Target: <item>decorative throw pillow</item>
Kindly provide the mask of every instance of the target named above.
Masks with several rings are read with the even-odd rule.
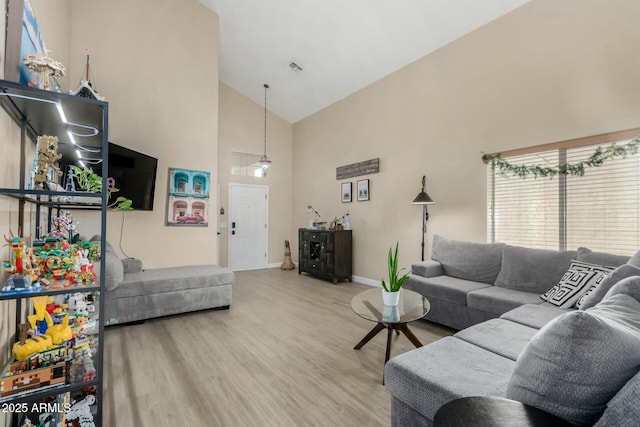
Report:
[[[605,277],[603,279],[596,287],[592,288],[580,299],[576,305],[579,309],[584,310],[593,307],[601,301],[610,289],[620,281],[629,277],[640,276],[640,268],[629,264],[623,264]]]
[[[627,264],[635,266],[640,267],[640,251],[639,249],[627,262]]]
[[[605,409],[607,404],[616,394],[638,371],[640,364],[640,303],[628,295],[616,295],[603,301],[597,306],[588,310],[578,310],[570,312],[550,321],[532,338],[518,358],[506,391],[506,397],[544,410],[576,424],[594,425]]]
[[[630,296],[640,301],[640,276],[633,276],[621,280],[609,289],[603,298],[602,302],[603,302],[615,295],[621,294],[625,294]]]
[[[608,274],[616,268],[609,267],[573,260],[569,268],[558,284],[539,297],[542,299],[561,308],[572,308],[580,299],[584,295],[592,288],[596,287],[604,278]]]
[[[640,420],[640,405],[637,404],[637,400],[640,395],[640,372],[630,379],[626,384],[607,404],[607,408],[594,427],[618,427],[626,425],[634,422],[631,420]]]

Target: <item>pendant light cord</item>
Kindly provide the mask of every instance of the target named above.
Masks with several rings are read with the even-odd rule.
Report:
[[[267,158],[266,144],[267,136],[267,90],[269,86],[270,85],[264,84],[265,91],[264,96],[264,157]]]

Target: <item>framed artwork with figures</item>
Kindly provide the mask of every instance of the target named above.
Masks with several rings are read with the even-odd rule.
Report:
[[[350,182],[346,182],[341,184],[341,200],[343,203],[347,203],[352,202],[352,183]]]
[[[369,179],[363,179],[365,180],[361,180],[357,181],[357,200],[360,201],[366,201],[370,200],[369,183]]]

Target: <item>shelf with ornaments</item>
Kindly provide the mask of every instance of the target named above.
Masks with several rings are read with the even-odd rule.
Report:
[[[0,254],[0,312],[4,313],[0,322],[0,347],[13,350],[0,359],[0,401],[5,405],[18,405],[40,399],[71,394],[77,403],[92,398],[92,417],[96,426],[101,424],[103,374],[104,300],[105,265],[102,250],[106,244],[106,213],[108,205],[108,182],[108,104],[103,101],[29,87],[0,79],[0,105],[17,126],[19,133],[0,141],[4,154],[0,160],[0,222],[3,247]],[[100,187],[82,191],[70,171],[74,165],[85,169],[84,162],[100,170]],[[97,242],[81,242],[70,215],[78,210],[94,212],[88,214],[92,226],[82,231],[101,235]]]

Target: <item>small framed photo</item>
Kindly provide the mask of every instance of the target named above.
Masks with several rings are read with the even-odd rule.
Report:
[[[364,179],[366,180],[361,180],[357,181],[357,200],[360,201],[367,201],[370,199],[369,186],[369,179]]]
[[[346,182],[341,184],[341,201],[344,203],[352,202],[352,182]]]

